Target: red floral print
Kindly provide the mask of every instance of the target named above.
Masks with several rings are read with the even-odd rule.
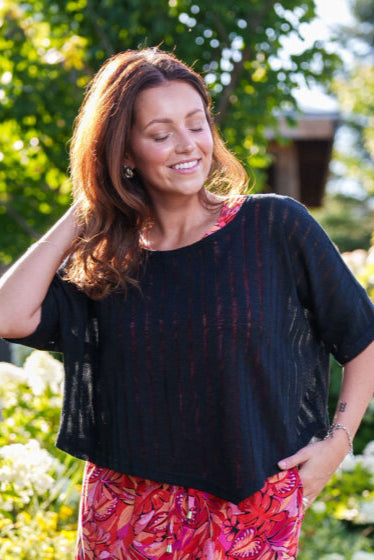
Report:
[[[143,560],[218,560],[222,559],[289,560],[296,558],[299,534],[304,513],[302,502],[302,487],[297,468],[274,475],[266,480],[263,488],[237,505],[202,491],[152,481],[133,476],[122,475],[87,462],[83,483],[78,542],[76,560],[120,560],[124,559]]]
[[[205,237],[211,234],[220,229],[229,223],[235,216],[239,210],[244,200],[245,196],[240,196],[229,199],[222,207],[221,210],[220,215],[216,223],[203,237]]]

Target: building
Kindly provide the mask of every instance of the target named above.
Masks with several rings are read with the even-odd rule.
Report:
[[[276,139],[273,133],[269,133],[269,151],[273,157],[273,162],[268,171],[268,191],[290,196],[300,201],[308,207],[316,207],[321,206],[325,190],[335,134],[339,120],[339,113],[309,112],[300,117],[292,117],[297,125],[291,126],[287,124],[286,118],[281,118],[279,135],[285,138],[285,142]]]

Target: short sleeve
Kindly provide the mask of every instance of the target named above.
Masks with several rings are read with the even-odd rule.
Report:
[[[290,259],[293,267],[298,295],[302,304],[308,312],[318,335],[338,361],[343,364],[354,358],[374,340],[374,307],[364,288],[357,281],[343,260],[337,249],[323,229],[310,214],[304,206],[291,199],[286,199],[288,208],[284,220]]]
[[[73,286],[64,281],[58,272],[54,277],[42,304],[41,315],[41,319],[38,326],[35,331],[26,337],[18,338],[6,338],[9,342],[21,344],[33,348],[58,352],[62,352],[61,341],[62,320],[67,323],[70,314],[72,294],[75,290]]]

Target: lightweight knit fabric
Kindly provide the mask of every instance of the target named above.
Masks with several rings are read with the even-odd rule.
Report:
[[[172,560],[178,558],[204,558],[208,560],[244,558],[271,560],[281,555],[284,560],[296,558],[300,528],[304,513],[302,501],[302,486],[297,468],[274,475],[265,481],[263,488],[237,505],[200,490],[130,476],[86,462],[84,474],[79,518],[76,560],[100,557],[130,558],[154,560]],[[223,227],[234,218],[245,197],[234,197],[222,206],[219,218],[206,236]]]
[[[327,401],[330,351],[342,363],[351,360],[374,339],[374,309],[364,290],[353,277],[328,237],[303,206],[289,198],[272,195],[252,195],[247,197],[234,219],[224,227],[192,245],[171,251],[145,251],[144,265],[139,273],[140,290],[130,286],[126,299],[121,291],[95,302],[57,274],[43,303],[41,323],[34,334],[18,341],[35,347],[63,352],[66,372],[65,391],[58,446],[71,454],[116,471],[157,481],[199,489],[237,504],[261,488],[266,478],[278,472],[277,462],[307,444],[313,436],[323,436],[328,426]]]

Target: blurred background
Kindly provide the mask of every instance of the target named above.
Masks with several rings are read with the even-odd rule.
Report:
[[[216,121],[229,147],[238,155],[250,174],[252,192],[276,192],[294,197],[304,203],[331,236],[359,281],[374,297],[374,57],[374,0],[286,0],[278,2],[263,0],[117,0],[0,0],[0,268],[1,272],[60,217],[71,202],[68,172],[68,152],[73,123],[90,79],[108,56],[125,49],[158,45],[182,58],[204,76],[213,97]],[[82,464],[61,455],[53,446],[60,404],[60,364],[55,358],[32,354],[26,349],[0,344],[0,399],[2,427],[0,434],[0,557],[5,560],[72,559]],[[374,406],[372,402],[355,441],[355,458],[347,460],[317,503],[307,513],[303,531],[300,560],[374,560]],[[332,361],[331,404],[333,411],[340,382],[341,368]]]

